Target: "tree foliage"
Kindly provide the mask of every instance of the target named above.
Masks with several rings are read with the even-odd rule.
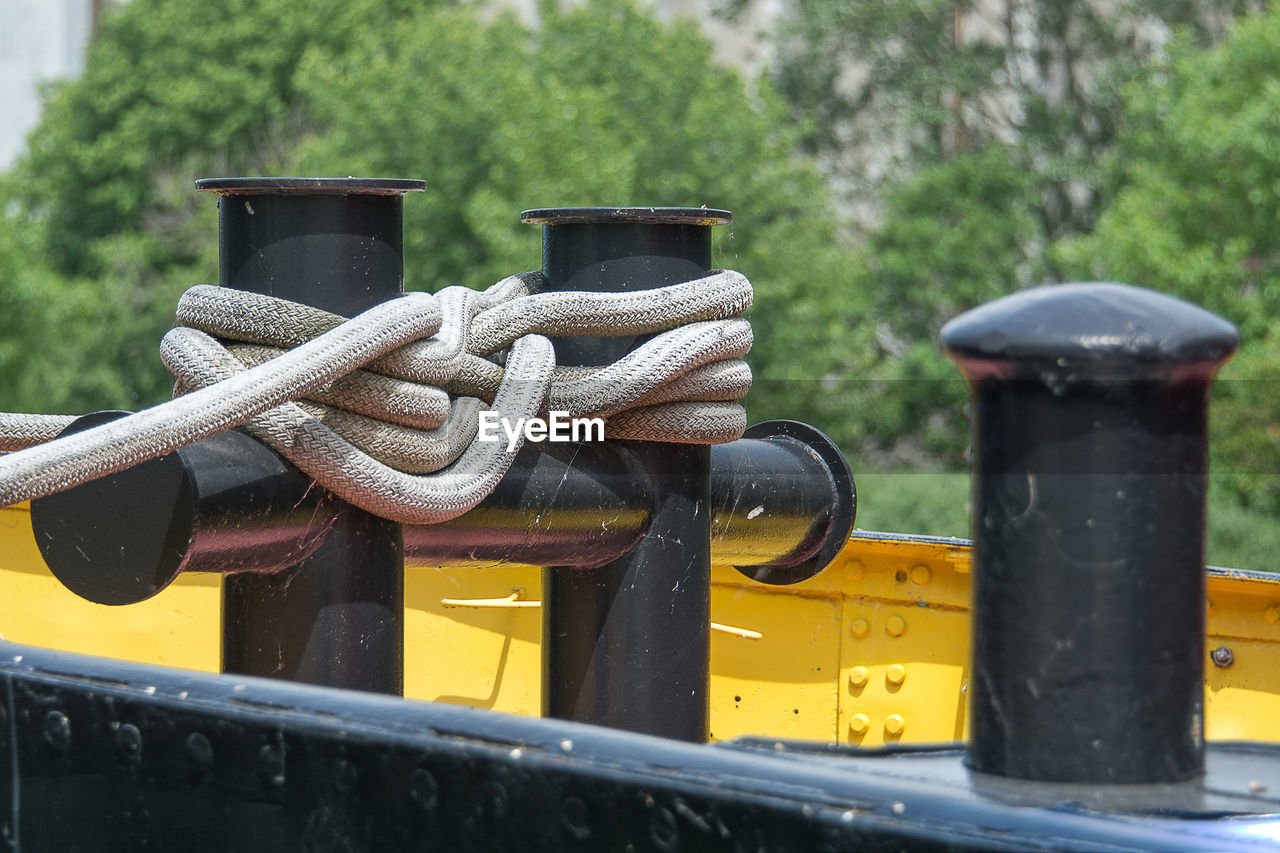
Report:
[[[46,252],[60,272],[98,275],[107,262],[96,254],[96,240],[120,234],[164,232],[174,214],[173,183],[192,169],[272,167],[294,140],[303,93],[296,84],[295,71],[304,53],[318,51],[335,54],[375,16],[392,26],[418,4],[402,0],[306,0],[305,4],[280,0],[227,0],[208,2],[146,0],[121,5],[106,16],[90,47],[81,79],[58,86],[49,98],[12,183],[12,194],[40,224]],[[176,245],[149,247],[163,262],[179,251]]]
[[[753,413],[825,418],[812,378],[848,370],[858,347],[850,331],[866,306],[850,283],[824,180],[797,149],[784,104],[767,85],[748,92],[738,75],[713,63],[708,42],[687,22],[663,25],[625,0],[596,0],[563,12],[546,3],[532,30],[505,16],[484,24],[469,7],[407,3],[384,3],[323,0],[208,3],[203,0],[133,0],[108,19],[91,52],[84,77],[53,92],[29,154],[5,184],[11,212],[5,230],[32,235],[9,256],[42,271],[49,304],[61,304],[81,280],[99,283],[99,308],[112,324],[68,329],[63,342],[74,350],[61,375],[41,388],[0,386],[0,408],[77,409],[149,402],[164,395],[166,382],[151,354],[145,366],[125,356],[135,346],[152,353],[181,288],[216,274],[214,204],[190,191],[192,179],[210,174],[356,174],[423,177],[429,190],[406,200],[406,270],[409,286],[432,290],[451,282],[483,287],[505,274],[538,266],[539,238],[517,218],[522,208],[583,204],[656,204],[730,207],[737,217],[716,239],[719,262],[745,271],[757,285],[755,368],[764,380],[752,396]],[[88,363],[124,366],[126,373],[96,378],[84,372]],[[30,347],[30,335],[6,329],[6,347]]]
[[[218,3],[138,1],[111,10],[90,46],[83,77],[49,91],[40,123],[29,137],[28,152],[0,182],[0,267],[16,267],[29,286],[8,277],[1,286],[7,298],[30,294],[3,340],[7,350],[41,354],[22,370],[12,361],[3,366],[0,408],[46,411],[78,411],[107,407],[133,408],[161,399],[169,385],[156,356],[157,337],[170,325],[176,296],[189,284],[216,276],[216,215],[213,204],[192,192],[192,178],[214,174],[271,172],[279,167],[305,121],[293,75],[305,50],[339,50],[352,31],[380,11],[393,20],[416,3],[367,0],[308,0],[310,10],[283,0],[230,0]]]
[[[1176,31],[1190,48],[1211,45],[1224,36],[1231,20],[1262,5],[1248,0],[1123,0],[1114,3],[1095,0],[878,0],[850,3],[833,0],[797,0],[787,6],[775,39],[776,59],[771,74],[804,132],[804,145],[819,158],[841,195],[852,229],[861,239],[856,288],[870,296],[876,348],[866,374],[882,382],[860,388],[859,416],[870,450],[889,451],[888,462],[960,465],[967,435],[960,412],[965,395],[955,371],[936,350],[936,334],[946,320],[967,308],[1017,289],[1071,277],[1054,245],[1091,231],[1123,178],[1113,153],[1129,118],[1128,101]],[[731,11],[748,8],[756,0],[727,0]]]
[[[1124,280],[1171,292],[1226,316],[1240,327],[1243,343],[1240,353],[1223,371],[1217,386],[1213,443],[1215,469],[1252,501],[1272,509],[1280,508],[1280,341],[1274,320],[1280,313],[1280,9],[1239,22],[1221,46],[1205,51],[1184,40],[1175,46],[1168,61],[1152,69],[1148,80],[1132,89],[1132,105],[1115,159],[1123,187],[1091,235],[1057,246],[1062,264],[1078,276]]]
[[[1028,170],[1039,189],[1037,224],[1047,240],[1089,228],[1106,198],[1104,177],[1097,172],[1099,157],[1111,146],[1124,106],[1120,87],[1157,56],[1170,31],[1181,30],[1200,45],[1219,39],[1230,19],[1266,6],[1253,0],[1006,0],[994,3],[971,0],[871,0],[854,4],[832,0],[795,0],[777,32],[774,77],[798,118],[808,122],[807,145],[826,158],[832,174],[852,190],[855,200],[879,206],[886,192],[926,167],[992,146],[1018,151],[1007,166]],[[730,9],[742,10],[754,0],[728,0]]]

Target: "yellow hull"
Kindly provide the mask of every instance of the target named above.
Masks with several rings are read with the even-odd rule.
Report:
[[[712,634],[711,728],[714,739],[752,734],[866,746],[958,740],[965,737],[970,550],[964,543],[857,534],[828,569],[815,578],[788,588],[752,583],[727,566],[713,569],[712,621],[759,634],[759,640],[718,631]],[[406,577],[405,693],[410,697],[536,716],[540,706],[540,611],[526,603],[539,599],[540,571],[532,566],[469,571],[409,566]],[[92,604],[65,590],[48,572],[33,541],[28,509],[22,505],[0,511],[0,636],[12,642],[214,672],[219,665],[220,583],[218,576],[188,575],[148,602],[119,608]],[[1210,572],[1207,652],[1226,646],[1234,661],[1225,668],[1206,660],[1206,720],[1209,739],[1280,741],[1280,577]],[[526,606],[471,606],[465,602],[508,598],[514,593]]]

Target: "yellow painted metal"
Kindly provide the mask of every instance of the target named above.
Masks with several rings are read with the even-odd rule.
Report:
[[[715,622],[762,635],[757,640],[718,631],[712,634],[711,727],[716,739],[746,734],[812,739],[868,747],[885,744],[951,741],[965,737],[969,614],[970,548],[954,542],[857,535],[822,575],[792,587],[768,587],[749,581],[727,566],[713,569],[712,612]],[[531,605],[540,599],[540,570],[530,567],[470,570],[410,566],[406,573],[406,696],[536,715],[540,706],[540,609],[511,603]],[[63,589],[45,568],[33,541],[26,506],[0,510],[0,636],[15,642],[211,671],[218,669],[219,579],[197,575],[184,577],[150,602],[117,608],[89,604]],[[1212,739],[1280,740],[1280,578],[1211,575],[1209,581],[1207,653],[1224,646],[1232,651],[1229,667],[1206,662],[1207,735]],[[467,606],[479,598],[488,606]]]
[[[727,566],[713,569],[712,610],[713,619],[762,633],[762,640],[753,641],[712,633],[711,731],[714,738],[726,738],[744,734],[765,734],[776,737],[833,740],[838,720],[838,687],[842,601],[837,597],[818,595],[779,596],[774,588],[752,583]]]
[[[528,599],[539,600],[540,569],[530,567],[508,566],[494,569],[448,570],[431,567],[409,567],[406,572],[405,653],[405,691],[407,696],[529,715],[540,713],[540,652],[541,616],[538,608],[461,608],[444,605],[443,600],[503,598],[520,589]]]
[[[12,642],[186,668],[216,671],[219,663],[220,605],[220,581],[215,575],[185,575],[161,595],[140,604],[119,608],[92,604],[66,590],[48,571],[34,543],[27,504],[0,510],[0,636]]]
[[[1209,738],[1230,740],[1245,739],[1280,740],[1280,574],[1274,580],[1238,577],[1211,577],[1208,589],[1206,655],[1221,646],[1231,650],[1232,664],[1219,668],[1209,657],[1206,662],[1206,733]]]

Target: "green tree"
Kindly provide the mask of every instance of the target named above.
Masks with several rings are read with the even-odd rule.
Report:
[[[3,366],[0,408],[71,412],[104,407],[136,408],[164,397],[169,384],[155,354],[158,337],[171,322],[174,302],[185,286],[216,276],[215,206],[192,193],[192,178],[214,174],[271,172],[280,169],[306,121],[293,75],[304,51],[339,50],[369,19],[394,21],[419,4],[401,0],[307,0],[306,5],[282,0],[231,0],[215,3],[138,0],[108,11],[90,46],[83,77],[49,91],[40,123],[28,138],[28,152],[0,182],[0,231],[18,235],[0,243],[0,268],[16,267],[30,284],[23,321],[4,335],[6,349],[44,353],[40,367],[20,370],[12,360]],[[21,286],[11,277],[0,285],[5,297],[16,298]],[[42,338],[37,329],[57,330]]]
[[[405,0],[221,0],[214,2],[142,0],[121,5],[106,14],[89,50],[82,78],[56,87],[46,101],[39,126],[29,137],[29,151],[17,167],[10,193],[39,224],[46,255],[60,272],[97,275],[109,263],[94,241],[119,234],[144,233],[153,237],[147,259],[163,264],[182,252],[179,239],[165,245],[159,236],[171,230],[190,194],[175,199],[175,185],[190,189],[185,177],[193,169],[274,168],[306,124],[294,72],[304,52],[337,52],[373,19],[392,27],[412,9],[425,4]]]
[[[8,181],[12,224],[33,229],[31,256],[67,288],[72,280],[111,280],[104,303],[130,305],[127,327],[92,348],[108,364],[127,338],[152,351],[181,287],[215,274],[213,203],[190,192],[190,180],[208,174],[280,173],[405,175],[426,178],[429,191],[406,201],[406,268],[410,286],[431,290],[453,281],[481,287],[508,273],[538,266],[537,233],[517,220],[522,207],[625,203],[730,206],[737,219],[718,235],[718,259],[749,274],[757,285],[755,367],[763,380],[752,396],[753,417],[782,413],[823,421],[828,403],[811,380],[856,369],[856,322],[867,306],[855,291],[822,176],[797,150],[783,102],[765,85],[749,98],[742,79],[713,63],[708,42],[687,24],[663,24],[623,0],[597,0],[562,13],[546,3],[533,30],[505,17],[483,24],[470,8],[413,4],[388,26],[362,3],[258,2],[254,18],[243,3],[208,4],[197,0],[133,0],[109,19],[91,53],[85,77],[54,92],[33,149]],[[35,401],[35,408],[90,407],[156,399],[167,384],[153,366],[54,400]],[[203,33],[231,30],[212,47],[179,31],[193,31],[191,14]],[[284,28],[280,43],[252,34]],[[226,70],[226,57],[252,56]]]
[[[1218,383],[1214,411],[1213,458],[1215,471],[1226,477],[1252,504],[1280,510],[1280,338],[1273,319],[1280,314],[1280,91],[1280,9],[1238,23],[1220,46],[1205,51],[1185,40],[1174,47],[1168,60],[1132,91],[1132,104],[1116,155],[1116,169],[1124,186],[1091,235],[1057,246],[1062,265],[1078,276],[1121,280],[1165,290],[1222,314],[1240,327],[1244,343],[1237,358],[1224,369]]]
[[[512,21],[497,21],[488,32],[478,31],[465,11],[437,15],[390,43],[375,39],[353,48],[343,63],[316,63],[306,67],[317,116],[332,130],[302,148],[304,168],[321,172],[352,161],[364,171],[424,175],[429,185],[426,199],[407,204],[409,260],[426,282],[459,281],[479,287],[507,270],[537,266],[536,244],[515,214],[522,208],[621,201],[733,207],[736,222],[718,232],[717,254],[724,264],[746,271],[757,284],[756,344],[750,359],[759,379],[748,403],[754,417],[808,417],[847,441],[852,433],[818,380],[855,371],[862,348],[857,324],[866,306],[852,284],[821,177],[795,154],[795,134],[787,129],[783,104],[765,88],[749,103],[738,76],[714,65],[704,39],[693,28],[662,25],[625,2],[596,2],[561,13],[547,7],[535,32],[524,32]],[[437,96],[408,113],[397,108],[425,89]],[[338,121],[360,97],[365,102],[361,121]],[[390,137],[402,140],[394,148],[378,142]]]
[[[965,411],[968,391],[954,366],[939,353],[935,338],[942,323],[964,310],[1019,288],[1025,280],[1028,234],[1034,231],[1036,186],[1026,170],[1009,167],[1007,150],[990,145],[936,165],[923,167],[914,177],[886,194],[884,225],[867,239],[858,256],[860,288],[870,295],[875,334],[873,361],[864,374],[873,381],[854,384],[864,459],[877,465],[908,465],[914,469],[958,464],[969,439]]]
[[[833,0],[798,0],[788,6],[775,39],[776,59],[771,72],[804,134],[803,141],[842,191],[845,209],[862,245],[857,288],[870,296],[877,343],[875,361],[867,373],[887,383],[861,388],[860,431],[901,462],[958,464],[967,440],[959,412],[964,395],[951,365],[937,352],[935,341],[940,325],[960,311],[1017,289],[1069,277],[1050,248],[1057,242],[1089,231],[1112,195],[1116,174],[1108,164],[1124,114],[1127,82],[1141,78],[1175,29],[1190,43],[1209,44],[1222,36],[1226,22],[1260,5],[1242,0],[1189,0],[1185,2],[1062,0],[1007,0],[996,4],[964,0],[876,0],[854,3]],[[728,0],[730,10],[747,8],[754,0]],[[892,388],[898,404],[882,399],[882,388]]]
[[[992,145],[1014,151],[1007,168],[1029,170],[1040,192],[1038,225],[1046,241],[1089,228],[1105,199],[1105,178],[1096,171],[1100,155],[1110,148],[1123,107],[1121,85],[1158,55],[1170,31],[1181,30],[1200,45],[1214,42],[1233,18],[1266,7],[1255,0],[1127,0],[1111,4],[1087,0],[1004,0],[995,4],[968,0],[872,0],[855,4],[833,0],[800,0],[790,4],[775,37],[777,57],[772,73],[797,119],[807,123],[806,145],[825,159],[833,176],[850,189],[854,200],[879,206],[887,190],[925,168]],[[750,7],[752,0],[727,0],[730,13]]]

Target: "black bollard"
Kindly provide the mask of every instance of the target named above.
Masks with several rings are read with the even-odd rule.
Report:
[[[397,695],[403,690],[403,537],[401,525],[344,505],[315,553],[294,567],[272,574],[242,573],[227,576],[223,590],[222,670]],[[346,316],[354,315],[403,292],[402,195],[425,188],[423,181],[307,178],[223,178],[197,181],[197,188],[219,194],[220,285],[295,301]]]
[[[670,650],[654,583],[680,588],[680,616],[694,641],[678,640],[680,683],[695,682],[692,732],[705,730],[707,530],[712,556],[764,584],[793,584],[817,574],[841,550],[852,527],[857,499],[848,465],[837,447],[819,431],[794,421],[771,421],[748,428],[744,439],[712,448],[644,442],[525,446],[493,493],[472,510],[444,524],[401,526],[367,516],[334,497],[245,433],[232,430],[170,454],[32,503],[33,532],[50,569],[70,590],[93,602],[120,605],[145,601],[186,571],[225,573],[224,668],[233,671],[390,692],[400,689],[401,630],[390,604],[400,599],[401,552],[414,564],[480,568],[515,563],[553,565],[559,584],[597,593],[637,572],[650,587],[646,606],[631,594],[610,625],[656,638],[653,647]],[[307,179],[218,179],[199,186],[221,192],[223,283],[353,314],[374,303],[389,280],[400,291],[399,196],[416,182]],[[610,210],[585,233],[595,249],[551,252],[552,280],[573,288],[648,287],[701,276],[710,262],[709,224],[729,218],[722,211]],[[567,682],[613,684],[592,663],[596,652],[576,626],[562,632],[581,659],[571,666],[563,643],[549,659]],[[658,719],[687,713],[663,708],[652,695],[636,701],[624,692],[622,701],[597,693],[599,704]],[[669,668],[652,655],[637,664],[651,683],[661,684]],[[636,342],[634,338],[595,340],[611,360]],[[609,281],[592,280],[592,252],[620,254],[603,265]],[[67,429],[72,432],[121,415],[109,412],[86,415]],[[582,339],[563,339],[566,357],[581,359]],[[599,211],[569,211],[567,226],[600,216]],[[603,581],[578,574],[601,569]],[[645,567],[662,564],[669,575]]]
[[[1161,294],[1115,283],[1047,286],[997,300],[955,319],[942,330],[942,345],[970,381],[973,419],[973,533],[975,541],[969,763],[978,772],[1021,779],[1088,784],[1180,782],[1203,774],[1204,550],[1208,391],[1214,374],[1237,346],[1238,334],[1231,324],[1197,307]]]
[[[624,557],[591,571],[565,566],[548,566],[543,571],[542,714],[697,742],[709,737],[710,573],[710,450],[707,446],[624,441],[651,486],[651,521],[645,535]],[[522,220],[543,225],[543,267],[547,290],[613,292],[648,289],[703,277],[711,267],[711,226],[731,221],[726,211],[678,208],[571,208],[525,211]],[[597,366],[614,362],[643,340],[634,336],[596,338],[578,337],[554,340],[558,365]]]

